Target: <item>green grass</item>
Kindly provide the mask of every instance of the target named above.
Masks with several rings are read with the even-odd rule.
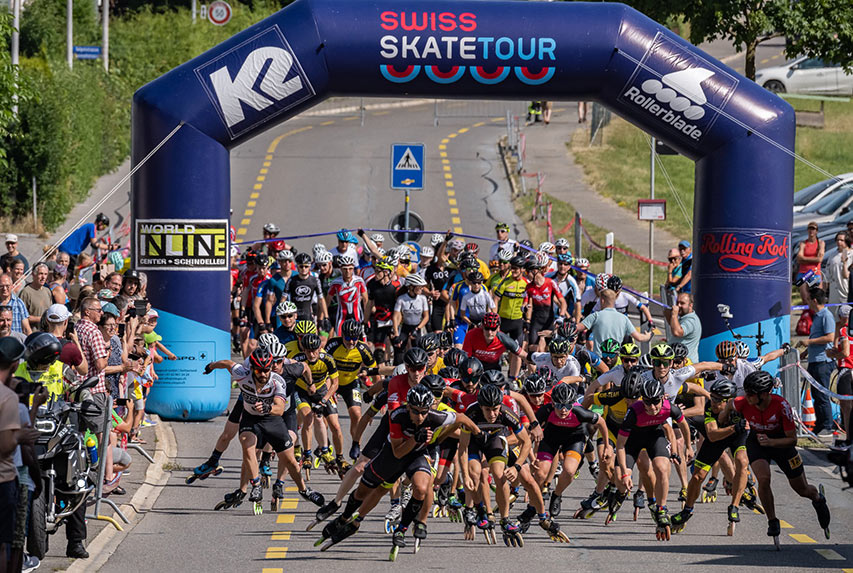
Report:
[[[649,197],[649,136],[634,126],[619,118],[614,118],[611,124],[604,129],[604,145],[588,147],[588,132],[578,129],[568,144],[585,173],[587,182],[603,195],[611,198],[621,206],[635,213],[637,199]],[[796,150],[798,154],[833,174],[838,174],[853,171],[850,150],[853,146],[853,103],[825,102],[825,129],[797,127]],[[681,156],[662,156],[661,160],[672,181],[676,194],[671,191],[660,167],[656,169],[655,197],[667,200],[667,220],[658,224],[678,237],[692,237],[692,226],[677,205],[676,195],[684,204],[687,215],[692,218],[693,210],[694,166],[693,161]],[[795,167],[795,190],[825,179],[824,175],[798,160]],[[797,110],[818,110],[819,102],[813,101],[791,100]]]

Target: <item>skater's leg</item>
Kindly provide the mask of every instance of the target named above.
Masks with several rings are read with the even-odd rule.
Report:
[[[338,414],[332,414],[325,417],[328,424],[336,454],[343,455],[343,438],[342,431],[340,426]]]
[[[774,496],[771,487],[771,470],[768,462],[762,459],[758,459],[751,462],[750,466],[757,482],[758,494],[767,516],[768,520],[776,519]]]
[[[741,498],[746,488],[747,483],[749,462],[746,450],[744,449],[738,451],[735,457],[733,478],[729,480],[732,484],[732,505],[737,506],[740,504]],[[726,467],[721,464],[721,467]]]
[[[670,459],[663,457],[656,457],[652,460],[653,472],[655,475],[655,488],[654,493],[658,506],[666,506],[669,485]]]
[[[556,483],[554,489],[554,495],[561,495],[569,485],[573,482],[575,474],[581,462],[580,454],[574,451],[568,451],[563,457],[563,470]]]

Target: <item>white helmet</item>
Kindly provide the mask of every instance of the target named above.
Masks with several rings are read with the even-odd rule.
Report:
[[[317,243],[312,247],[312,252],[315,258],[320,252],[327,251],[327,249],[325,245],[321,243]]]
[[[298,310],[296,305],[292,301],[282,300],[276,308],[276,315],[280,316],[297,313]]]
[[[376,243],[383,243],[385,240],[384,236],[380,233],[375,233],[370,236],[371,240]]]
[[[421,257],[433,257],[434,255],[434,251],[432,247],[428,246],[425,246],[421,248]]]
[[[426,286],[426,282],[424,278],[420,275],[416,273],[413,273],[406,276],[405,283],[406,287]]]
[[[595,283],[595,290],[601,291],[607,288],[607,283],[609,279],[610,279],[612,275],[607,273],[600,273],[596,276]]]
[[[278,234],[280,231],[280,229],[276,224],[272,223],[267,223],[263,226],[263,230],[269,233],[274,234]]]
[[[396,266],[399,262],[399,257],[398,253],[396,249],[392,249],[386,256],[387,262],[393,266]]]
[[[442,243],[444,242],[444,236],[439,233],[435,233],[431,235],[430,245],[434,248],[438,246]]]
[[[590,265],[590,263],[588,259],[584,258],[578,258],[574,260],[574,265],[583,270],[589,269]]]
[[[498,251],[497,255],[497,259],[502,262],[508,262],[513,258],[514,254],[513,250],[510,248],[505,248]]]
[[[332,254],[327,251],[322,251],[315,254],[315,263],[324,264],[332,262]]]
[[[267,349],[273,357],[274,359],[281,360],[287,356],[287,350],[284,344],[283,344],[277,339],[266,347]]]
[[[259,346],[269,349],[271,345],[279,341],[278,337],[275,334],[267,332],[268,333],[261,334],[258,340]]]
[[[346,266],[355,266],[355,260],[349,255],[341,255],[338,260],[341,267]]]
[[[294,255],[292,251],[286,249],[281,251],[280,251],[276,257],[280,260],[293,261],[294,259]]]
[[[239,257],[240,255],[240,251],[238,246],[234,245],[232,245],[230,251],[230,256],[233,257]]]
[[[454,239],[449,242],[447,246],[449,250],[454,251],[460,251],[464,249],[465,245],[464,241],[460,239]]]
[[[554,252],[555,246],[553,243],[547,241],[540,243],[538,250],[545,253],[551,254]]]
[[[385,256],[386,255],[386,251],[384,248],[380,247],[379,246],[376,250],[377,254],[378,252],[378,257],[381,258]]]
[[[557,239],[554,243],[555,247],[563,247],[568,248],[570,247],[569,242],[567,239],[561,237]]]
[[[747,343],[742,340],[738,340],[736,343],[738,358],[745,359],[749,358],[750,353],[750,349]]]

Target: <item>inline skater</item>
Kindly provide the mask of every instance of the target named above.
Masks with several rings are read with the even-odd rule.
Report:
[[[315,317],[319,321],[325,321],[329,317],[323,290],[319,278],[311,273],[311,257],[306,253],[300,253],[295,256],[297,274],[292,275],[287,285],[287,295],[290,301],[296,306],[297,320],[304,320],[313,321]],[[316,314],[313,307],[316,301],[317,308]]]
[[[492,290],[497,304],[497,312],[501,319],[500,330],[508,335],[519,344],[524,345],[524,312],[523,307],[526,300],[526,291],[528,282],[524,277],[525,257],[516,254],[509,259],[509,275],[500,280]],[[509,371],[510,379],[518,376],[521,366],[521,360],[515,356],[510,356]],[[499,255],[504,252],[500,250]]]
[[[743,385],[744,396],[739,396],[729,402],[720,417],[721,423],[728,424],[737,413],[746,420],[749,430],[746,442],[747,453],[752,471],[758,484],[758,494],[768,518],[768,536],[774,537],[774,542],[779,548],[780,522],[776,514],[775,501],[771,486],[770,462],[774,461],[786,476],[792,489],[802,497],[810,499],[816,512],[819,524],[828,540],[830,536],[829,526],[831,517],[822,488],[810,485],[805,475],[802,460],[796,449],[796,426],[792,410],[787,400],[772,392],[776,382],[769,373],[759,370],[746,375]]]
[[[297,320],[298,307],[293,302],[286,300],[282,300],[276,308],[276,314],[281,325],[272,332],[283,345],[296,340],[296,335],[293,330]]]
[[[525,310],[525,328],[528,332],[528,352],[532,352],[537,346],[541,349],[539,332],[543,330],[551,330],[556,316],[566,316],[566,303],[559,289],[552,279],[546,277],[543,270],[549,260],[537,253],[527,264],[530,276],[529,282],[526,288],[527,299],[530,303]],[[555,305],[558,311],[554,311]]]
[[[374,265],[374,275],[367,283],[368,301],[365,314],[367,318],[370,331],[369,340],[373,346],[375,360],[380,364],[384,364],[389,357],[386,351],[386,342],[393,337],[393,314],[398,291],[401,286],[394,273],[394,266],[386,259],[382,259]]]
[[[582,294],[581,290],[577,282],[571,273],[573,260],[570,254],[566,253],[558,253],[556,256],[557,268],[554,272],[546,274],[547,277],[553,280],[558,287],[566,302],[567,315],[576,322],[580,322],[582,318],[580,301]],[[568,249],[568,245],[560,246],[555,243],[555,249]],[[565,239],[558,239],[557,244],[561,241],[565,241]]]
[[[392,317],[392,338],[395,348],[394,364],[400,364],[403,360],[404,353],[414,340],[419,338],[429,319],[429,305],[427,299],[422,293],[423,289],[426,285],[424,278],[415,273],[406,276],[405,282],[406,292],[400,295],[396,300]]]
[[[500,330],[501,320],[497,313],[487,312],[484,316],[479,327],[469,330],[465,337],[462,349],[464,353],[481,361],[485,370],[501,370],[501,358],[506,352],[510,352],[511,356],[523,359],[527,357],[527,353],[521,349],[519,343],[510,336]]]
[[[326,304],[328,308],[336,307],[337,311],[335,322],[333,327],[335,333],[340,334],[340,329],[344,320],[351,318],[359,322],[363,322],[364,318],[363,310],[367,301],[367,292],[366,285],[363,279],[355,274],[354,269],[356,258],[348,254],[342,254],[339,258],[341,276],[332,282],[326,295]]]
[[[529,361],[535,369],[544,368],[550,371],[558,383],[577,384],[583,382],[584,378],[581,374],[581,366],[578,360],[570,353],[572,344],[569,339],[559,338],[552,338],[548,344],[548,352],[534,352],[529,355]]]

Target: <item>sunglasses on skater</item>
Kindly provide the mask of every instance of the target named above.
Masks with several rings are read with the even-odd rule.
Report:
[[[644,404],[652,406],[660,404],[663,400],[659,398],[657,399],[642,398],[642,400]]]
[[[672,365],[672,360],[660,359],[657,359],[653,360],[653,366],[657,366],[668,367]]]

